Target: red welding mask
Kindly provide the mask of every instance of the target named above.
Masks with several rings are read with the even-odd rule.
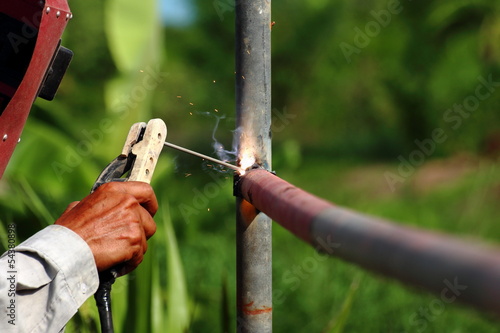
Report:
[[[33,102],[38,97],[52,101],[72,57],[72,52],[60,46],[61,36],[68,22],[72,17],[66,0],[0,0],[0,177],[2,176],[13,152],[19,140]]]

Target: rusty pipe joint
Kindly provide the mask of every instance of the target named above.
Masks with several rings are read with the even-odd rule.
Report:
[[[244,199],[250,203],[256,208],[306,242],[311,243],[310,230],[310,225],[313,219],[322,210],[333,206],[332,204],[296,187],[280,178],[274,173],[266,170],[260,167],[252,167],[242,175],[238,175],[235,179],[234,191],[234,195]]]
[[[264,168],[264,166],[256,162],[252,165],[244,170],[244,173],[235,172],[234,174],[233,191],[233,196],[244,199],[244,196],[241,190],[241,183],[242,177],[252,170],[262,170],[274,175],[276,175],[276,171],[269,171]]]

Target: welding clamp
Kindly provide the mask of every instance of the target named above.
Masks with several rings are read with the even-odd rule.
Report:
[[[116,181],[138,181],[150,183],[157,162],[167,136],[167,129],[165,123],[160,119],[152,119],[148,123],[142,122],[133,124],[130,129],[123,148],[121,154],[112,161],[100,174],[92,188],[91,193],[95,191],[98,187],[105,183]],[[99,313],[101,325],[101,331],[104,333],[110,333],[114,332],[111,308],[111,301],[110,297],[111,287],[118,275],[119,267],[115,267],[106,271],[99,273],[100,284],[97,291],[94,295]]]

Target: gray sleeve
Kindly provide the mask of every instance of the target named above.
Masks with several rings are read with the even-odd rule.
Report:
[[[86,242],[70,229],[57,225],[52,225],[34,235],[11,251],[4,253],[0,259],[0,332],[60,332],[85,300],[94,294],[99,284],[98,275],[93,255]]]

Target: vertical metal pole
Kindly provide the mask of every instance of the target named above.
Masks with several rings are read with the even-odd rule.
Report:
[[[239,159],[254,158],[256,163],[269,170],[271,166],[271,63],[270,59],[271,43],[271,0],[236,0],[236,33],[236,105],[237,127],[240,134],[238,146]],[[237,198],[237,332],[252,332],[259,333],[272,332],[272,250],[271,219],[264,214],[259,212],[248,201]]]

